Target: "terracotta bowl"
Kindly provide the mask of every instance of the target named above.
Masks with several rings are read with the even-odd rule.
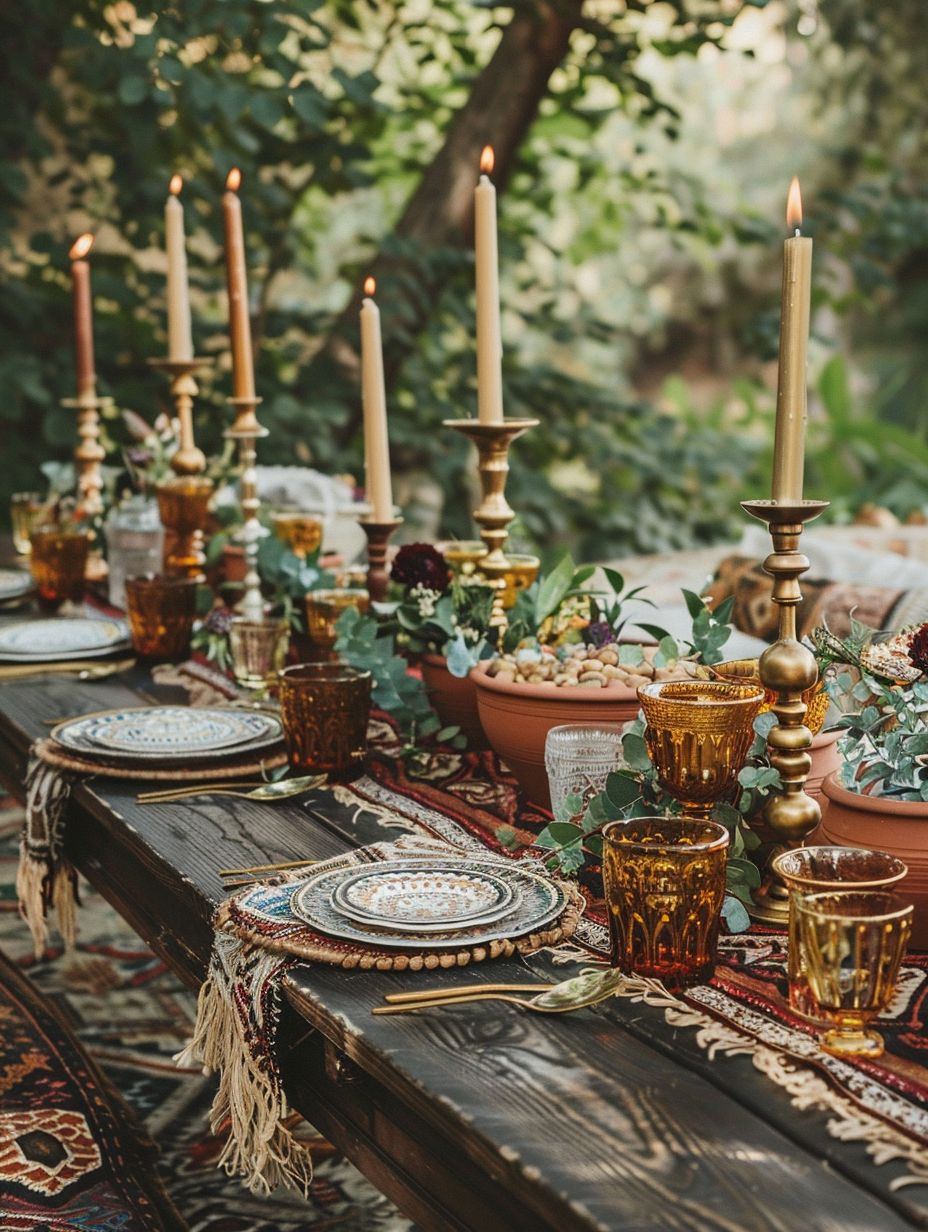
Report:
[[[831,844],[867,848],[885,852],[904,861],[910,871],[896,888],[902,898],[913,902],[915,906],[910,949],[928,950],[928,817],[928,802],[903,801],[863,795],[847,790],[838,783],[836,774],[832,773],[823,782],[823,822],[817,833]]]
[[[484,750],[490,747],[480,721],[478,710],[476,686],[471,676],[461,678],[453,676],[448,670],[445,656],[429,653],[422,656],[420,660],[423,680],[432,705],[445,726],[459,726],[466,737],[469,749]]]
[[[549,729],[562,724],[590,722],[624,723],[635,718],[640,710],[636,691],[616,682],[600,690],[577,687],[556,687],[552,684],[531,684],[500,681],[487,675],[489,661],[478,664],[470,675],[476,687],[480,721],[490,745],[516,776],[530,802],[550,809],[550,794],[544,760],[545,741]]]

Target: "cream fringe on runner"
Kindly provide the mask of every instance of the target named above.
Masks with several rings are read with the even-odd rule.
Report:
[[[30,762],[26,778],[26,815],[20,843],[20,857],[16,881],[19,909],[32,934],[36,959],[42,958],[48,937],[48,911],[54,906],[59,931],[67,951],[73,950],[76,938],[77,879],[75,870],[63,855],[63,816],[75,777],[34,758]]]

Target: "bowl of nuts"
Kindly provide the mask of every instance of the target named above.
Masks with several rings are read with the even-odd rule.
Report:
[[[672,665],[655,666],[654,661],[658,648],[611,644],[600,647],[572,645],[555,649],[547,646],[521,650],[479,663],[470,675],[476,686],[480,721],[490,745],[516,776],[530,802],[550,808],[550,794],[544,760],[546,735],[551,728],[566,723],[623,723],[635,718],[639,709],[637,688],[654,680],[689,679],[684,659]]]

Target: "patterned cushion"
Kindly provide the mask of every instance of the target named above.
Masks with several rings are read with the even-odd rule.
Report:
[[[157,1179],[154,1144],[147,1140],[129,1108],[80,1045],[55,1007],[46,1000],[15,965],[0,954],[0,1226],[4,1232],[73,1232],[74,1228],[126,1232],[185,1232],[186,1228]]]

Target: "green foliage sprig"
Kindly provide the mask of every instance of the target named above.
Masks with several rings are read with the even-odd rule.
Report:
[[[835,692],[861,706],[857,713],[845,713],[836,725],[844,730],[839,743],[842,759],[838,780],[849,790],[863,794],[913,801],[928,801],[928,682],[923,681],[902,685],[889,683],[865,672],[855,684],[850,673],[840,673],[835,682]]]

